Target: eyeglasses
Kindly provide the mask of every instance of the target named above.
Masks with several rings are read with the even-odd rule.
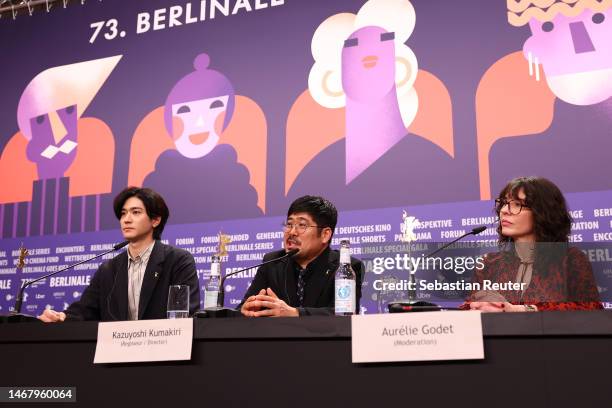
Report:
[[[529,207],[521,202],[521,201],[500,199],[499,198],[495,200],[495,211],[499,214],[504,206],[508,205],[508,209],[509,213],[515,215],[519,214],[523,208],[529,209]]]
[[[282,223],[283,229],[285,232],[289,232],[295,228],[299,235],[300,234],[304,233],[308,228],[319,228],[323,229],[327,227],[323,227],[315,225],[310,225],[304,222],[295,223],[286,221]]]

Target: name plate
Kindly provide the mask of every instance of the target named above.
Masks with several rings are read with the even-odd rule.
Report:
[[[193,319],[181,318],[183,319],[168,319],[135,321],[103,322],[99,323],[96,349],[94,363],[117,363],[191,360],[193,333]]]
[[[449,360],[484,359],[484,350],[482,330],[481,315],[480,311],[450,311],[446,312],[426,312],[368,315],[352,315],[352,363]]]

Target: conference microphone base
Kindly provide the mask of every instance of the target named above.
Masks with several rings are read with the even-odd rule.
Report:
[[[403,313],[422,312],[439,311],[443,310],[440,306],[433,303],[428,302],[424,301],[418,301],[414,302],[406,301],[404,302],[397,302],[389,303],[388,306],[389,313]]]
[[[234,309],[222,307],[213,307],[211,308],[207,308],[199,311],[194,314],[193,318],[226,318],[239,317],[243,315],[240,312]]]
[[[13,314],[5,315],[1,315],[0,318],[0,323],[11,323],[32,322],[41,322],[39,319],[34,316],[19,313],[15,313]]]

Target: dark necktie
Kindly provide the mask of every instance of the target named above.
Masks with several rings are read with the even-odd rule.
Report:
[[[304,277],[306,272],[306,269],[300,269],[299,271],[297,285],[297,290],[298,306],[303,306],[304,297],[305,283]]]

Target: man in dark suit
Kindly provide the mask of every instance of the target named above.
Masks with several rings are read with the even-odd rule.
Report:
[[[243,315],[249,317],[272,316],[283,316],[334,315],[334,298],[335,272],[339,265],[339,252],[330,249],[330,244],[337,221],[337,210],[331,202],[321,197],[311,196],[304,196],[295,200],[290,206],[284,228],[284,250],[269,253],[264,256],[264,261],[281,257],[287,252],[295,249],[299,250],[293,257],[274,262],[259,268],[239,308]],[[356,313],[358,313],[364,269],[361,261],[351,258],[351,264],[356,276]]]
[[[55,322],[67,320],[93,320],[98,321],[160,319],[166,318],[168,293],[170,285],[189,285],[189,310],[191,314],[198,310],[200,301],[199,286],[194,259],[189,252],[160,243],[162,233],[169,215],[169,211],[162,197],[152,189],[129,187],[121,192],[115,199],[113,205],[115,214],[119,220],[123,236],[129,243],[127,250],[114,258],[103,263],[98,269],[79,300],[71,305],[63,313],[47,309],[38,319],[47,322]]]

